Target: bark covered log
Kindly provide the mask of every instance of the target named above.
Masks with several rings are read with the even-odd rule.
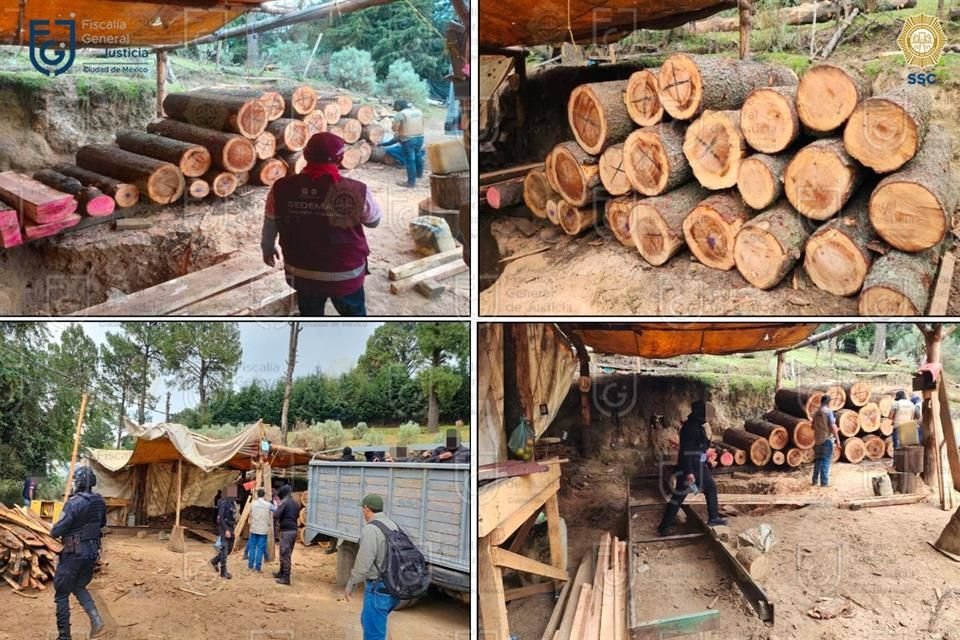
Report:
[[[796,447],[803,449],[812,447],[814,443],[814,433],[812,425],[809,419],[798,417],[782,411],[775,409],[768,412],[763,415],[764,420],[784,427],[787,431],[790,437],[791,443]]]
[[[624,98],[628,80],[581,84],[573,90],[568,101],[568,121],[577,141],[586,152],[593,155],[599,155],[610,145],[623,141],[634,128],[634,124],[627,111]]]
[[[301,151],[306,145],[310,136],[309,127],[301,120],[290,118],[280,118],[269,123],[267,127],[267,132],[275,138],[275,149],[280,150],[284,149],[292,151]]]
[[[684,144],[685,124],[673,121],[639,129],[631,133],[625,141],[623,150],[625,175],[633,189],[646,196],[656,196],[672,190],[688,182],[692,175],[690,165],[684,153]]]
[[[836,138],[827,138],[815,141],[801,149],[792,159],[785,170],[784,181],[784,190],[788,199],[797,211],[814,220],[826,220],[839,212],[850,199],[866,175],[866,171],[847,151],[842,141]]]
[[[844,210],[841,216],[829,221],[814,232],[807,243],[805,250],[804,269],[817,287],[834,295],[849,296],[859,292],[874,260],[874,253],[869,247],[877,241],[877,236],[868,218],[867,205],[868,193],[863,193],[853,200]]]
[[[866,454],[866,449],[863,440],[857,437],[851,437],[845,439],[841,444],[840,448],[841,452],[841,458],[846,461],[855,464],[861,463]]]
[[[112,197],[104,194],[94,186],[85,186],[77,179],[52,170],[41,170],[34,173],[33,178],[38,181],[58,191],[71,194],[76,198],[80,208],[83,212],[92,217],[100,217],[112,214],[117,204]]]
[[[232,194],[236,190],[238,183],[236,175],[226,171],[221,171],[217,169],[212,169],[202,177],[208,184],[210,188],[210,192],[217,197],[224,198]],[[250,180],[254,179],[253,172],[250,172]]]
[[[353,118],[348,118],[344,117],[335,124],[342,132],[341,138],[348,144],[352,144],[360,140],[363,126],[359,121]]]
[[[305,115],[302,119],[308,128],[308,133],[310,137],[318,133],[326,132],[328,128],[328,122],[323,111],[318,110]]]
[[[864,282],[859,301],[859,311],[861,315],[878,316],[891,316],[924,315],[929,301],[940,259],[939,246],[919,253],[909,253],[893,250],[875,260]]]
[[[277,158],[281,160],[287,165],[288,175],[292,175],[299,174],[307,164],[307,162],[303,155],[302,151],[293,152],[289,151],[279,151],[277,154]]]
[[[116,143],[121,149],[167,162],[177,165],[186,177],[197,177],[203,175],[211,166],[212,158],[209,150],[205,146],[158,135],[131,130],[121,130],[116,133]]]
[[[769,462],[772,455],[772,450],[769,443],[766,438],[738,429],[726,429],[723,433],[723,442],[746,451],[749,459],[754,465],[759,466],[765,465]]]
[[[136,184],[140,192],[156,203],[167,204],[177,201],[182,195],[185,187],[184,177],[176,165],[106,145],[89,145],[78,149],[76,156],[78,166],[122,180]]]
[[[252,142],[242,136],[204,128],[170,119],[162,119],[148,124],[146,130],[150,133],[206,147],[211,153],[212,164],[227,171],[238,172],[246,171],[252,168],[257,159],[256,151]]]
[[[622,245],[628,247],[634,247],[635,245],[631,232],[631,226],[632,210],[641,200],[632,194],[613,199],[607,202],[605,210],[607,226]]]
[[[86,186],[94,186],[106,194],[113,197],[118,207],[125,208],[132,206],[139,200],[139,190],[136,185],[126,182],[69,164],[58,164],[53,167],[54,171],[77,179]]]
[[[598,158],[587,153],[574,142],[566,142],[557,145],[551,153],[551,159],[547,164],[549,177],[552,170],[553,176],[551,183],[566,201],[577,207],[583,207],[592,199],[596,191],[600,186]]]
[[[438,206],[445,209],[458,210],[464,204],[470,204],[470,172],[457,172],[451,174],[443,175],[433,174],[429,177],[432,201]],[[524,189],[523,183],[508,183],[517,194],[509,198],[503,198],[502,188],[499,190],[493,186],[487,193],[489,203],[495,208],[500,208],[521,202]]]
[[[385,139],[385,130],[379,123],[371,123],[362,127],[361,134],[361,138],[369,142],[374,145],[380,144]]]
[[[830,133],[840,128],[849,118],[858,104],[871,94],[869,81],[858,71],[850,67],[829,63],[821,63],[805,72],[799,83],[796,94],[796,108],[800,121],[810,130],[816,133]]]
[[[529,171],[524,179],[524,201],[528,208],[539,218],[547,218],[547,203],[550,200],[554,200],[560,197],[553,189],[550,185],[545,172],[540,170]]]
[[[247,138],[255,138],[263,133],[268,122],[267,112],[258,98],[226,95],[221,93],[209,93],[200,91],[188,93],[170,93],[163,100],[164,111],[168,117],[187,123],[209,129],[235,132]]]
[[[600,203],[595,203],[591,206],[583,207],[578,207],[573,205],[566,201],[561,200],[558,205],[557,216],[560,226],[567,235],[576,236],[589,230],[599,221],[599,211]]]
[[[846,395],[846,400],[845,407],[853,409],[860,409],[869,403],[872,392],[872,387],[870,383],[865,381],[846,382],[842,385]]]
[[[932,108],[932,94],[928,91],[917,91],[905,85],[863,100],[854,110],[844,130],[843,142],[848,153],[859,162],[879,173],[887,173],[897,170],[913,158],[922,146],[927,131]]]
[[[265,186],[272,186],[276,181],[285,176],[287,172],[287,168],[284,162],[274,157],[258,161],[258,162],[250,173],[250,178],[252,182]]]
[[[709,192],[695,182],[691,182],[681,187],[663,195],[642,199],[633,207],[630,219],[630,234],[634,245],[645,260],[656,267],[664,264],[685,246],[684,221],[693,209],[709,196]]]
[[[785,200],[744,223],[736,237],[733,254],[736,267],[743,277],[754,286],[760,289],[769,289],[777,285],[793,268],[798,261],[809,236],[808,223]]]
[[[299,85],[285,90],[282,93],[287,106],[287,112],[291,117],[296,116],[300,116],[311,113],[316,108],[317,95],[315,90],[311,87],[307,85]]]
[[[712,195],[701,202],[690,212],[683,222],[683,231],[686,244],[695,257],[704,265],[719,270],[730,270],[735,267],[734,250],[737,235],[750,216],[746,206],[735,190]]]
[[[788,414],[810,420],[819,408],[823,391],[804,388],[802,389],[778,389],[775,394],[775,405],[777,409]],[[765,418],[773,422],[778,421]]]
[[[341,111],[340,106],[336,98],[322,98],[317,101],[316,110],[322,113],[328,125],[339,121],[343,115]]]
[[[598,162],[601,182],[605,190],[612,196],[621,196],[630,192],[632,188],[625,169],[624,143],[618,143],[607,148],[601,155]]]
[[[779,450],[784,449],[789,442],[789,435],[786,429],[781,426],[759,418],[749,418],[744,421],[744,429],[753,434],[766,438],[772,449]]]
[[[373,105],[367,104],[354,104],[349,112],[348,111],[347,117],[358,120],[361,125],[369,125],[376,120],[376,112]]]
[[[788,148],[801,134],[801,128],[795,104],[797,85],[790,86],[767,87],[755,89],[748,95],[741,110],[741,126],[745,139],[750,146],[760,152],[771,154],[778,153]]]

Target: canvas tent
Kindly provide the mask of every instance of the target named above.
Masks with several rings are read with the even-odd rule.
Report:
[[[144,512],[147,518],[176,512],[177,502],[177,463],[182,460],[181,506],[199,506],[212,507],[217,491],[238,477],[239,473],[253,468],[258,457],[262,431],[260,422],[251,425],[231,438],[220,440],[211,439],[192,431],[184,425],[169,423],[138,425],[126,419],[125,430],[136,441],[133,450],[90,449],[87,456],[98,477],[97,490],[106,497],[124,499],[134,504],[138,497],[138,487],[144,487]],[[312,455],[305,450],[272,445],[268,459],[274,469],[308,464]]]

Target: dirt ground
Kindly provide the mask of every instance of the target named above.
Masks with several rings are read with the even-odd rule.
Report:
[[[656,615],[677,615],[706,609],[711,603],[720,613],[720,629],[702,636],[711,640],[859,640],[864,639],[936,640],[960,638],[960,567],[932,549],[927,543],[935,540],[951,516],[930,502],[853,511],[835,507],[838,501],[872,495],[868,478],[883,473],[883,464],[854,465],[839,463],[832,467],[830,488],[810,488],[808,464],[793,472],[759,472],[746,479],[717,476],[721,494],[766,492],[784,495],[812,495],[822,500],[808,507],[753,511],[747,507],[721,506],[729,520],[729,539],[762,523],[771,525],[776,539],[769,576],[760,582],[776,612],[773,626],[763,625],[721,564],[701,542],[638,544],[631,558],[631,571],[635,571],[634,597],[642,609]],[[622,537],[627,536],[625,510],[626,480],[621,467],[593,461],[566,464],[559,508],[568,526],[569,566],[576,567],[605,530]],[[511,632],[525,640],[539,638],[555,603],[551,595],[538,595],[508,604]],[[631,525],[635,535],[654,537],[660,509],[640,509]],[[829,604],[820,597],[849,605],[846,615],[827,620],[812,619],[807,613],[816,606]],[[634,479],[633,499],[649,497]],[[706,511],[701,499],[690,502],[701,514]],[[674,533],[687,531],[681,517]]]
[[[140,205],[136,214],[150,216],[154,226],[142,231],[115,231],[110,223],[98,225],[0,253],[0,315],[65,315],[102,302],[108,297],[137,291],[212,265],[238,254],[248,254],[251,261],[260,261],[259,239],[266,188],[247,186],[227,199],[171,207]],[[469,272],[444,280],[448,290],[432,301],[413,291],[395,295],[390,293],[387,272],[392,267],[423,257],[416,252],[407,225],[418,216],[418,203],[430,195],[429,180],[425,178],[415,190],[396,185],[404,176],[401,168],[369,163],[349,172],[349,176],[367,183],[383,210],[383,220],[378,228],[365,230],[371,251],[368,276],[365,285],[368,314],[380,316],[431,315],[469,315]],[[443,114],[431,111],[428,121],[427,142],[443,139]],[[326,312],[336,314],[331,304]]]
[[[212,545],[188,538],[186,554],[173,553],[153,534],[141,540],[128,533],[114,533],[105,537],[103,556],[105,567],[93,580],[91,590],[108,624],[107,640],[172,640],[176,638],[241,638],[249,640],[296,640],[314,638],[353,640],[363,637],[359,621],[362,600],[359,596],[346,603],[341,590],[335,586],[336,556],[326,554],[318,547],[296,546],[293,554],[292,587],[278,586],[269,575],[279,567],[277,561],[266,566],[262,575],[248,571],[239,551],[229,559],[233,580],[219,580],[208,562],[213,553]],[[391,639],[420,637],[427,631],[430,638],[465,639],[469,637],[469,609],[443,594],[433,592],[411,608],[392,613],[388,621]],[[0,608],[4,613],[4,623],[0,631],[0,640],[56,637],[53,595],[49,590],[34,599],[19,597],[6,588],[0,590]],[[81,607],[71,598],[72,637],[86,639],[89,626]],[[206,595],[185,592],[180,588]]]

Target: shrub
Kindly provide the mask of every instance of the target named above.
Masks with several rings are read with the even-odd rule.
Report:
[[[429,95],[429,91],[426,83],[416,72],[410,62],[404,59],[399,59],[391,63],[386,77],[383,84],[383,92],[390,96],[393,100],[403,98],[418,106],[425,106]]]
[[[374,92],[376,77],[371,55],[368,51],[360,50],[353,47],[347,47],[332,54],[329,62],[327,75],[336,85],[352,91],[369,94]]]
[[[352,438],[355,440],[363,440],[367,434],[369,430],[367,423],[363,422],[358,422],[352,430]]]
[[[399,426],[397,441],[399,445],[406,445],[413,444],[420,435],[421,431],[420,425],[414,422],[410,421]]]
[[[319,433],[323,435],[325,440],[325,448],[337,448],[342,446],[346,439],[346,434],[339,420],[327,420],[322,423],[312,426],[311,429],[317,429]]]
[[[381,430],[371,429],[366,433],[365,444],[370,445],[380,445],[384,443],[384,435]]]

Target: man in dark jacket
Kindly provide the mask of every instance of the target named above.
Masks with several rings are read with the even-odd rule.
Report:
[[[341,461],[348,462],[355,462],[356,460],[351,447],[348,446],[343,448],[341,459]]]
[[[276,513],[276,518],[279,524],[280,536],[280,571],[274,574],[277,583],[285,585],[291,585],[292,554],[298,531],[298,520],[300,505],[291,497],[292,489],[288,484],[281,488],[279,495],[282,499]]]
[[[220,549],[218,555],[212,558],[210,562],[214,569],[219,571],[221,577],[231,580],[232,576],[227,569],[227,559],[233,548],[235,542],[234,535],[234,530],[236,523],[236,499],[231,497],[222,497],[218,504],[217,520],[218,532],[220,539]]]
[[[62,539],[63,545],[54,579],[58,640],[71,640],[69,595],[73,594],[86,612],[91,622],[90,638],[100,637],[105,628],[94,601],[86,587],[90,583],[100,552],[102,529],[106,524],[106,505],[104,499],[92,491],[97,481],[94,472],[88,467],[79,467],[74,474],[74,492],[64,507],[60,518],[50,531],[53,537]]]
[[[688,487],[697,486],[705,493],[709,519],[708,524],[712,526],[725,525],[727,521],[719,516],[719,510],[716,484],[710,471],[710,466],[715,465],[715,460],[708,462],[706,453],[710,442],[705,429],[707,419],[707,403],[703,401],[694,401],[691,407],[691,413],[681,427],[679,434],[679,447],[676,476],[677,480],[675,490],[665,508],[663,516],[657,530],[660,536],[668,535],[677,514],[688,492]]]

